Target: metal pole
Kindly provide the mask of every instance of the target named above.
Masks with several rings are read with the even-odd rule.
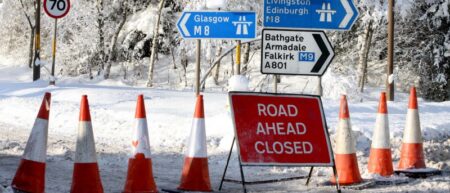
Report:
[[[394,4],[395,4],[394,0],[389,0],[388,11],[388,51],[387,72],[386,83],[387,97],[388,101],[394,101],[394,87],[393,70],[394,66],[393,62],[394,58],[394,10]]]
[[[241,40],[237,40],[236,53],[236,60],[235,75],[240,75],[241,73],[241,49],[242,43],[241,45]]]
[[[201,40],[199,39],[197,39],[197,48],[196,65],[196,79],[195,86],[196,96],[199,96],[200,94],[200,73],[201,55]]]
[[[41,68],[40,63],[40,16],[41,4],[41,0],[36,0],[36,10],[35,33],[35,55],[33,67],[33,81],[36,81],[40,79],[40,74]]]
[[[55,64],[56,52],[56,48],[57,26],[57,19],[55,19],[54,26],[54,34],[52,48],[52,65],[51,72],[50,85],[55,85],[55,80],[56,82],[55,75]]]

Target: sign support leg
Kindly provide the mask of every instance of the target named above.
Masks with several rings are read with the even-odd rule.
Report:
[[[243,168],[241,161],[241,159],[240,154],[238,157],[240,170],[242,182],[242,186],[243,186],[244,193],[247,193],[246,186],[245,178]]]
[[[336,182],[336,187],[337,193],[341,193],[341,190],[338,179],[339,178],[337,172],[336,166],[334,158],[333,159],[333,172]]]
[[[52,48],[52,60],[51,75],[49,85],[55,85],[56,78],[55,77],[55,65],[56,51],[56,47],[57,25],[57,19],[55,19],[54,26],[54,36]]]
[[[306,186],[308,186],[311,178],[314,167],[311,167],[308,177],[306,182]]]
[[[226,174],[229,163],[231,156],[233,148],[235,143],[236,137],[234,137],[232,143],[228,156],[226,164],[223,175],[222,174],[222,178],[219,186],[219,191],[221,191],[223,184]]]

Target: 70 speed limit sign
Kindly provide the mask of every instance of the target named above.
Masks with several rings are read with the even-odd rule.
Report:
[[[44,9],[47,14],[48,15],[53,18],[58,19],[63,17],[67,15],[69,11],[70,7],[70,0],[44,0]]]

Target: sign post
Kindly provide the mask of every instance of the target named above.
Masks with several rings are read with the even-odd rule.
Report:
[[[335,164],[324,113],[320,97],[316,96],[281,94],[271,94],[236,92],[231,92],[229,95],[235,132],[235,138],[237,142],[242,181],[245,193],[245,184],[270,183],[280,181],[308,178],[307,182],[308,184],[312,172],[312,168],[311,169],[309,176],[296,177],[287,179],[271,180],[258,182],[245,182],[242,167],[257,166],[278,166],[295,167],[333,167],[336,176]],[[221,183],[220,189],[224,181],[237,182],[225,179],[225,175],[227,168],[225,170]],[[341,189],[336,185],[338,191]]]
[[[323,0],[319,1],[311,0],[305,0],[291,1],[284,1],[264,0],[264,16],[263,23],[264,27],[277,28],[315,29],[328,30],[348,30],[351,28],[359,14],[353,0]]]
[[[70,9],[70,0],[44,0],[44,10],[48,16],[53,18],[55,19],[54,26],[54,35],[52,43],[52,59],[51,76],[49,84],[51,85],[55,85],[56,78],[55,77],[55,70],[56,50],[56,45],[57,39],[56,41],[57,33],[57,19],[62,18],[67,15]]]
[[[334,57],[334,51],[329,41],[324,32],[318,31],[279,30],[277,29],[263,29],[262,40],[261,71],[263,74],[294,75],[321,76],[323,75]]]

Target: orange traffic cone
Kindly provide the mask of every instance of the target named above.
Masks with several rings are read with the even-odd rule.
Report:
[[[12,188],[20,191],[34,193],[43,193],[45,190],[45,174],[47,145],[48,131],[48,124],[50,108],[51,94],[46,92],[36,119],[26,146],[22,159],[18,168],[15,176],[12,182]]]
[[[189,140],[188,143],[188,148],[185,155],[184,165],[181,178],[181,185],[177,188],[181,190],[194,191],[199,191],[208,192],[212,191],[211,186],[209,175],[206,141],[205,122],[204,118],[203,97],[201,94],[197,98],[195,113]]]
[[[423,144],[422,146],[423,141],[421,132],[419,116],[417,100],[416,91],[415,87],[412,87],[410,91],[409,107],[408,109],[405,130],[404,129],[403,141],[401,149],[400,161],[399,162],[398,169],[402,170],[407,169],[413,169],[426,168],[425,164],[423,150]]]
[[[344,185],[349,185],[358,183],[362,182],[358,166],[356,155],[356,149],[351,127],[350,118],[347,102],[346,96],[343,95],[340,102],[339,125],[336,136],[336,140],[335,161],[339,184]],[[331,183],[336,183],[335,176],[331,178]]]
[[[149,136],[148,132],[144,99],[143,94],[138,96],[136,111],[135,115],[136,121],[136,129],[134,129],[134,138],[132,142],[133,150],[133,157],[129,159],[127,179],[125,184],[124,193],[154,193],[158,192],[154,179],[152,169],[152,164],[150,147]]]
[[[388,113],[386,101],[386,93],[382,92],[381,94],[378,111],[376,122],[376,124],[373,135],[372,142],[368,164],[368,169],[369,173],[378,174],[382,176],[389,176],[393,174],[393,168],[391,152],[390,145],[390,137],[389,128]]]
[[[80,111],[78,136],[77,140],[76,149],[75,161],[73,175],[71,190],[71,193],[103,193],[103,189],[101,181],[99,172],[99,168],[97,162],[95,146],[93,131],[92,127],[88,101],[87,96],[83,95],[82,97]]]

